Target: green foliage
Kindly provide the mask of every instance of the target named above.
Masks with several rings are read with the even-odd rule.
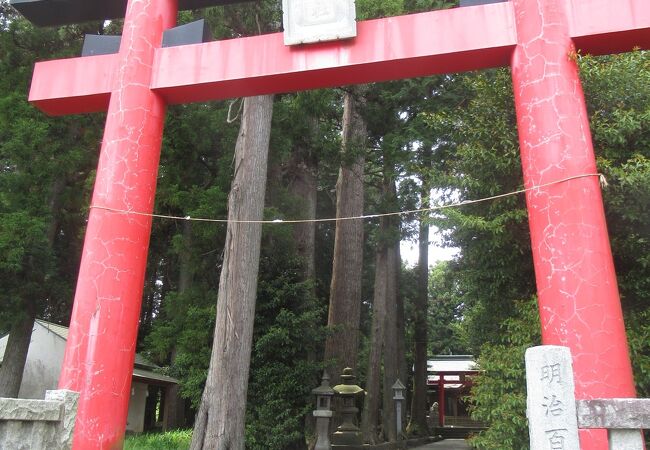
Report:
[[[2,288],[0,292],[0,302],[3,306],[0,310],[0,329],[9,329],[12,322],[25,308],[25,304],[21,300],[27,298],[42,299],[42,292],[43,272],[50,273],[52,268],[53,258],[44,231],[44,225],[41,219],[32,217],[27,212],[4,212],[0,211],[0,254],[4,256],[0,260],[0,278],[2,282]]]
[[[99,140],[99,117],[50,119],[27,103],[26,99],[34,62],[39,59],[69,56],[79,51],[82,34],[92,26],[37,29],[17,15],[9,5],[2,3],[0,7],[0,136],[0,252],[3,256],[0,266],[0,302],[3,306],[0,316],[0,328],[6,328],[18,315],[26,312],[58,322],[67,317],[74,281],[77,275],[81,230],[85,224],[81,206],[87,199],[88,191],[84,188],[96,160],[95,149]]]
[[[225,228],[223,224],[157,220],[153,223],[143,315],[141,322],[141,348],[148,352],[153,360],[163,365],[170,365],[169,373],[180,380],[182,394],[196,406],[199,402],[209,361],[219,274],[215,268],[221,264]],[[174,106],[168,113],[159,173],[159,183],[156,201],[156,210],[165,214],[194,217],[221,218],[226,216],[228,192],[230,185],[232,155],[237,132],[237,124],[227,124],[228,105],[223,103]],[[181,271],[186,276],[188,286],[180,286]]]
[[[124,446],[124,450],[182,450],[189,449],[191,441],[192,430],[179,430],[156,434],[145,434],[129,436],[125,439]]]
[[[357,12],[358,19],[362,20],[394,16],[410,12],[418,12],[435,10],[458,6],[458,0],[385,0],[381,1],[371,0],[356,0]]]
[[[221,7],[216,7],[200,10],[193,14],[187,21],[195,20],[203,16],[211,26],[213,36],[218,39],[225,39],[279,31],[278,27],[282,22],[281,2],[274,0],[262,0],[254,2],[241,2]]]
[[[254,450],[279,450],[303,447],[305,442],[305,416],[313,410],[313,397],[310,392],[318,383],[323,364],[318,356],[325,338],[324,317],[324,308],[318,305],[312,293],[311,281],[302,281],[300,261],[287,256],[292,254],[289,227],[265,230],[265,242],[272,240],[273,244],[265,246],[261,259],[248,400],[246,434],[247,448]]]
[[[179,379],[182,396],[190,401],[191,405],[196,408],[200,402],[210,358],[210,351],[214,327],[215,316],[216,294],[205,297],[206,291],[199,287],[182,294],[171,292],[166,295],[163,307],[163,317],[155,322],[153,329],[146,339],[146,350],[153,359],[163,362],[171,351],[176,351],[174,364],[167,368],[167,374]]]
[[[468,350],[468,345],[466,341],[466,336],[462,329],[465,309],[462,293],[458,291],[457,280],[452,271],[454,266],[448,262],[440,262],[430,270],[429,281],[429,289],[430,297],[428,322],[429,326],[429,354],[433,355],[442,354],[466,354]]]
[[[363,20],[371,18],[375,18],[393,16],[397,15],[403,12],[404,4],[404,0],[386,0],[382,1],[370,0],[357,0],[356,2],[358,19]]]
[[[489,428],[471,440],[471,445],[475,448],[489,450],[497,449],[504,450],[524,450],[529,448],[526,414],[526,389],[524,355],[526,349],[540,343],[539,318],[535,298],[528,300],[515,302],[515,309],[512,316],[501,323],[501,333],[500,340],[483,345],[478,363],[483,373],[477,378],[471,392],[472,418],[489,424]]]
[[[642,311],[629,313],[626,317],[626,327],[628,335],[630,350],[637,390],[637,396],[645,398],[650,397],[650,309],[647,308]]]
[[[519,196],[446,210],[433,218],[433,223],[440,228],[447,244],[461,248],[461,256],[451,263],[446,270],[451,279],[440,280],[452,290],[449,294],[463,301],[462,323],[463,333],[470,350],[477,353],[484,342],[496,339],[500,333],[500,324],[511,315],[514,300],[531,296],[534,291],[534,280],[524,198]],[[444,139],[434,152],[432,182],[441,195],[441,202],[451,202],[466,199],[476,199],[519,189],[521,181],[521,173],[509,73],[505,71],[487,71],[482,73],[451,77],[445,80],[439,89],[450,92],[464,108],[460,109],[453,105],[441,110],[422,113],[426,124]]]

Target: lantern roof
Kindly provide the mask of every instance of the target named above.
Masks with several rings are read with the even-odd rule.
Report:
[[[322,378],[321,385],[316,388],[312,390],[312,394],[319,396],[319,395],[332,396],[334,395],[334,391],[331,387],[329,382],[330,378],[327,372],[325,371]]]

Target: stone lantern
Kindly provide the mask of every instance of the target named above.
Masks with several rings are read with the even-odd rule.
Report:
[[[351,368],[345,368],[341,377],[342,383],[333,388],[336,395],[341,398],[342,407],[340,412],[342,417],[342,423],[332,436],[332,443],[335,445],[363,445],[363,440],[362,433],[356,424],[357,414],[359,410],[356,406],[356,401],[359,396],[366,392],[354,383],[355,377]]]
[[[406,388],[398,378],[392,387],[394,394],[393,399],[395,403],[396,417],[396,432],[399,440],[402,433],[402,405],[405,399],[404,394]]]
[[[313,414],[316,419],[316,431],[317,439],[314,450],[331,450],[329,435],[329,424],[332,416],[331,403],[334,392],[330,386],[329,381],[329,376],[326,371],[323,374],[322,381],[320,386],[312,390],[312,394],[316,395],[316,410],[313,411]]]

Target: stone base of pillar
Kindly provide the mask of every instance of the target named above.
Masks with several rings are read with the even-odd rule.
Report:
[[[47,390],[45,400],[0,398],[0,447],[10,449],[57,449],[66,450],[71,448],[79,395],[75,392],[66,390]]]

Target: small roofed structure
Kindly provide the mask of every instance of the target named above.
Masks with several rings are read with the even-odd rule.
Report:
[[[19,398],[44,399],[45,391],[57,389],[60,374],[68,335],[67,327],[41,320],[35,322],[19,393]],[[135,357],[127,423],[127,431],[134,433],[146,431],[154,427],[155,418],[147,417],[154,413],[158,402],[164,397],[164,393],[172,386],[178,384],[177,380],[159,372],[161,368],[137,353]],[[9,335],[0,338],[0,364],[1,366]],[[160,411],[165,410],[161,406]]]
[[[437,355],[427,360],[427,381],[430,417],[433,426],[444,427],[480,427],[480,424],[471,420],[464,399],[470,393],[473,377],[481,373],[472,355]]]

